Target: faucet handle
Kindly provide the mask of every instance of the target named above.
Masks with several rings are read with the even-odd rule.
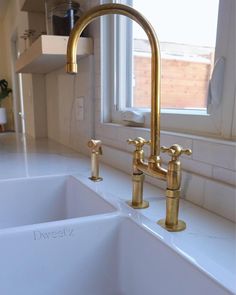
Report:
[[[102,144],[101,140],[98,140],[92,139],[88,141],[88,147],[91,148],[92,152],[93,153],[99,152],[97,153],[100,155],[102,155]]]
[[[144,145],[146,144],[150,144],[150,140],[147,141],[141,137],[136,137],[136,138],[132,140],[133,139],[129,139],[127,140],[128,144],[134,144],[136,148],[136,151],[141,151]]]
[[[181,154],[191,155],[192,154],[192,150],[190,149],[183,149],[180,145],[176,144],[173,144],[172,146],[168,148],[169,147],[162,146],[161,149],[162,152],[165,153],[167,152],[172,158],[172,160],[177,160],[180,155],[181,157]]]

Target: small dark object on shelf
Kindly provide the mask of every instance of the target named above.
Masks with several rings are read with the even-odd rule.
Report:
[[[80,8],[80,4],[78,2],[70,0],[63,0],[59,1],[51,0],[47,0],[46,3],[46,18],[47,30],[47,34],[52,35],[69,36],[71,31],[73,28],[77,20],[79,19],[82,14],[82,12]]]

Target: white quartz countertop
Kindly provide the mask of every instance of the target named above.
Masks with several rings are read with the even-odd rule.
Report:
[[[163,198],[164,192],[160,189],[145,183],[144,193],[145,199],[149,200],[150,204],[149,208],[141,210],[137,210],[129,209],[141,219],[148,221],[150,225],[149,229],[154,231],[165,240],[167,244],[178,252],[204,272],[222,285],[233,294],[236,294],[236,227],[234,223],[188,202],[181,200],[180,207],[180,218],[186,221],[188,227],[185,231],[177,233],[171,233],[166,231],[156,224],[156,221],[164,217],[165,211],[165,199]],[[77,177],[87,185],[102,194],[106,194],[106,198],[117,199],[125,201],[130,200],[132,192],[131,178],[126,174],[106,165],[101,165],[100,171],[104,181],[97,183],[91,182],[88,178],[90,175],[90,159],[64,146],[47,139],[37,140],[10,133],[12,134],[0,134],[0,186],[2,181],[17,178],[28,178],[49,175],[72,175]]]

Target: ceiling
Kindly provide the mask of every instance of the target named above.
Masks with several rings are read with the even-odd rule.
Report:
[[[0,0],[0,20],[4,18],[7,8],[9,1],[10,0]]]

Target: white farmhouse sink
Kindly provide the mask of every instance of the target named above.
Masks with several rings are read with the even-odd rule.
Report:
[[[42,177],[27,179],[22,179],[1,181],[0,186],[0,229],[12,227],[39,223],[67,219],[72,218],[112,212],[116,209],[97,194],[84,185],[78,180],[70,176],[54,176],[52,177]]]
[[[167,246],[155,235],[133,220],[117,213],[112,213],[105,215],[98,215],[80,219],[65,220],[58,223],[47,223],[10,229],[0,232],[0,294],[15,295],[127,295],[191,295],[207,294],[222,295],[230,294],[202,271]]]

